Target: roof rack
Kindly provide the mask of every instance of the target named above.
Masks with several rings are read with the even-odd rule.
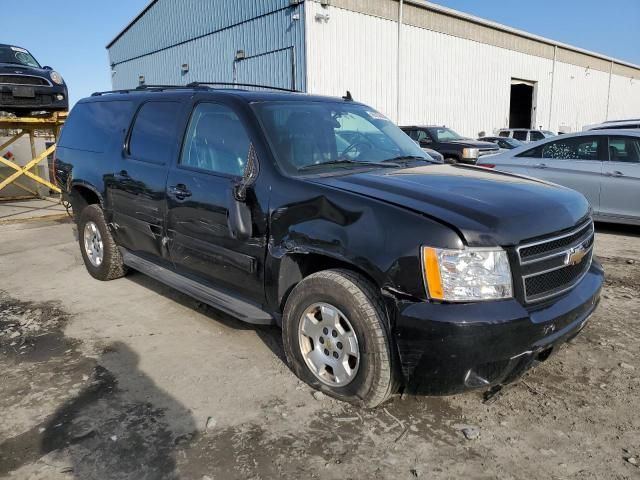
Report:
[[[96,92],[92,93],[91,96],[100,96],[110,94],[124,94],[134,92],[139,92],[146,91],[155,92],[176,89],[204,89],[213,86],[244,87],[260,88],[286,92],[301,93],[300,91],[292,89],[255,84],[236,83],[226,82],[192,82],[186,85],[151,85],[143,84],[135,88]]]
[[[247,87],[268,89],[278,91],[288,92],[295,93],[302,93],[298,90],[257,84],[225,82],[192,82],[186,85],[193,88],[200,86],[219,86],[242,87]]]

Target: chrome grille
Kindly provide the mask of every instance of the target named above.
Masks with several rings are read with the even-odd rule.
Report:
[[[541,301],[563,293],[571,289],[582,279],[589,269],[592,261],[594,238],[594,227],[591,219],[571,231],[534,242],[525,243],[517,248],[525,300],[529,303]]]
[[[15,74],[9,75],[4,74],[0,76],[0,85],[14,85],[37,86],[51,86],[51,83],[47,79],[35,76]]]

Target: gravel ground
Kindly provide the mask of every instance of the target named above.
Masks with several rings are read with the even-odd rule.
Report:
[[[282,478],[362,479],[379,478],[511,478],[640,479],[640,299],[640,229],[598,225],[596,252],[608,276],[601,304],[583,332],[555,355],[486,403],[481,391],[446,397],[398,396],[379,410],[361,410],[321,396],[299,382],[285,365],[278,329],[251,327],[224,316],[138,273],[106,284],[95,281],[85,272],[69,223],[46,221],[0,226],[0,478],[35,479],[259,479]]]

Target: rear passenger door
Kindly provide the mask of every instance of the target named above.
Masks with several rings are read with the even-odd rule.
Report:
[[[244,121],[230,105],[205,101],[194,105],[177,164],[170,168],[167,183],[167,232],[171,257],[177,272],[219,289],[230,290],[246,299],[261,303],[264,299],[264,290],[262,282],[263,263],[266,246],[260,234],[247,240],[233,238],[228,223],[229,210],[233,202],[232,189],[242,176],[252,142]]]
[[[640,137],[636,137],[620,135],[613,135],[608,137],[609,160],[604,163],[603,174],[603,182],[601,196],[601,208],[600,212],[602,215],[640,219]]]
[[[165,186],[170,160],[176,156],[179,146],[179,128],[182,123],[181,114],[183,110],[183,104],[177,101],[152,100],[142,103],[138,109],[127,136],[120,161],[111,184],[111,195],[114,211],[114,221],[119,244],[138,255],[155,260],[166,256],[163,251],[162,239],[164,235],[166,208]]]
[[[600,196],[603,162],[606,157],[606,146],[604,141],[607,137],[601,136],[576,136],[545,143],[533,150],[540,153],[541,158],[532,163],[530,170],[532,176],[571,188],[583,194],[587,199],[596,213],[600,210]]]

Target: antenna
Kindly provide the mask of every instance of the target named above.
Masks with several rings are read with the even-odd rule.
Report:
[[[346,101],[353,101],[353,98],[351,92],[348,90],[347,89],[346,95],[341,98]]]

